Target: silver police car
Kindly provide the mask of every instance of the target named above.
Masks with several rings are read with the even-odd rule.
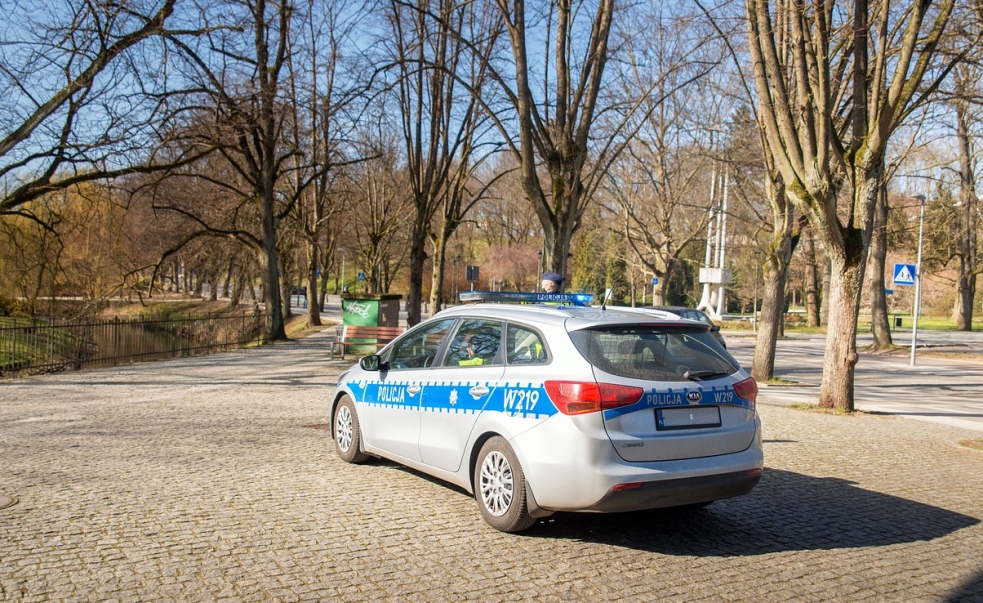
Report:
[[[758,386],[702,324],[659,311],[618,308],[482,303],[451,308],[420,324],[342,374],[331,407],[332,433],[339,456],[352,464],[383,456],[473,492],[484,520],[499,531],[518,532],[556,511],[614,512],[676,506],[698,506],[750,492],[762,475],[763,457],[760,420],[754,409]]]

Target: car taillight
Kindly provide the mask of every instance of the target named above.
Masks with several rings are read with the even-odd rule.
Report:
[[[544,385],[550,399],[560,412],[566,415],[575,415],[589,413],[633,404],[641,398],[644,392],[643,388],[621,385],[592,382],[560,381],[546,381]]]
[[[737,383],[733,386],[735,393],[741,398],[750,402],[752,410],[754,409],[758,388],[756,382],[752,377]]]

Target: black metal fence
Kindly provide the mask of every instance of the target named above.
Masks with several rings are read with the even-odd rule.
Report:
[[[41,319],[0,319],[0,377],[6,377],[125,364],[144,361],[207,354],[241,347],[260,340],[265,324],[265,315],[250,312],[230,316],[171,319],[115,319],[101,322],[85,321],[64,321]]]

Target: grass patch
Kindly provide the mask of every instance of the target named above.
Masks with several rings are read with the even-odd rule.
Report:
[[[938,316],[919,314],[919,330],[956,331],[956,324],[951,318],[951,316]],[[902,323],[901,330],[910,331],[913,325],[913,317],[909,314],[899,314],[892,312],[888,316],[888,320],[891,330],[895,330],[895,318],[900,316]],[[865,331],[869,332],[869,327],[871,320],[870,314],[861,314],[858,320],[859,324],[867,325]],[[974,331],[983,329],[983,317],[977,316],[972,320],[972,327]],[[865,332],[862,328],[860,332]]]
[[[785,331],[803,334],[825,334],[826,331],[825,327],[819,326],[814,327],[802,326],[797,326],[791,327],[787,325]]]
[[[875,344],[859,347],[858,350],[864,352],[873,354],[894,355],[910,352],[910,346],[902,346],[893,343],[886,346],[877,348]]]
[[[69,329],[55,326],[45,321],[26,318],[0,317],[0,328],[5,329],[0,335],[0,371],[18,371],[37,365],[56,365],[83,358],[92,351],[92,345]]]
[[[826,328],[818,327],[804,327],[804,308],[796,307],[786,315],[785,326],[786,332],[813,334],[824,333]],[[949,315],[927,315],[923,313],[919,315],[919,330],[956,331],[956,325]],[[895,318],[900,317],[902,321],[901,330],[910,331],[913,324],[913,318],[911,314],[888,312],[888,320],[891,330],[895,330]],[[871,317],[869,313],[861,313],[858,318],[858,334],[870,333]],[[975,331],[983,330],[983,316],[974,316],[971,328]]]
[[[788,380],[783,378],[773,377],[768,380],[767,383],[768,385],[783,386],[794,385],[798,385],[798,382]]]
[[[983,451],[983,439],[976,439],[974,440],[964,440],[959,442],[960,445],[969,448]]]
[[[308,317],[306,313],[301,315],[292,315],[285,325],[285,330],[286,334],[289,339],[301,339],[321,331],[325,329],[334,327],[335,323],[325,324],[312,327],[308,326]]]
[[[786,406],[789,408],[796,410],[821,414],[846,416],[861,415],[866,414],[865,412],[857,410],[852,412],[841,409],[820,407],[819,405],[810,403],[796,403]]]
[[[99,318],[110,319],[115,317],[126,318],[141,318],[145,320],[182,320],[191,318],[231,316],[253,311],[252,307],[243,304],[235,307],[230,306],[227,302],[193,301],[181,301],[179,302],[160,302],[116,304],[104,308],[99,314]]]

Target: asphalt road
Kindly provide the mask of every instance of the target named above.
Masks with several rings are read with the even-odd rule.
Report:
[[[861,352],[855,375],[855,404],[858,409],[878,413],[885,413],[983,431],[983,361],[983,332],[968,332],[919,331],[916,350],[916,365],[910,366],[910,354],[882,355]],[[786,338],[780,339],[777,346],[775,376],[798,384],[793,387],[762,386],[761,396],[770,400],[788,402],[817,402],[822,376],[822,368],[825,340],[824,336],[791,334]],[[729,349],[744,366],[749,367],[753,356],[754,339],[751,335],[726,333]],[[894,344],[910,347],[911,331],[894,332]],[[858,337],[858,348],[862,349],[872,342],[871,335],[865,334]],[[977,360],[957,359],[963,355]],[[933,354],[952,356],[941,358]]]

